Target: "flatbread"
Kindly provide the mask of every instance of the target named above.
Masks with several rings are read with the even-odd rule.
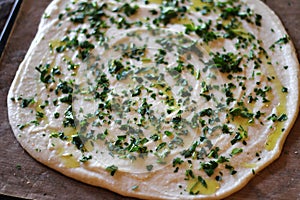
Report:
[[[68,176],[86,183],[106,188],[123,195],[147,199],[210,199],[223,198],[240,189],[256,174],[279,156],[284,142],[298,114],[299,100],[299,66],[292,43],[277,16],[259,0],[239,1],[143,1],[130,3],[113,1],[79,1],[54,0],[47,8],[40,24],[38,32],[24,60],[21,64],[8,94],[8,107],[9,119],[15,136],[25,150],[38,161]]]

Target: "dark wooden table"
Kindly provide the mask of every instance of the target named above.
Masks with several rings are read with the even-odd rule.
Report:
[[[16,71],[26,52],[36,32],[40,17],[42,16],[44,9],[52,0],[24,0],[16,25],[2,58],[0,61],[0,153],[0,194],[4,194],[26,198],[43,199],[94,199],[109,200],[113,199],[117,200],[132,199],[118,195],[105,189],[95,187],[84,184],[64,176],[35,161],[22,149],[14,137],[7,118],[6,96]],[[300,117],[298,117],[294,127],[287,139],[282,153],[279,159],[257,174],[255,178],[249,182],[247,186],[238,192],[227,198],[231,200],[249,199],[274,199],[278,200],[293,199],[300,199]],[[266,3],[279,15],[287,29],[298,51],[298,58],[300,58],[300,0],[265,0]]]

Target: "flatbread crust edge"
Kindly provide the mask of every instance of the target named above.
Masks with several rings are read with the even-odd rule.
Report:
[[[145,196],[143,193],[122,190],[120,192],[118,185],[127,185],[131,187],[130,179],[133,178],[124,173],[120,172],[118,176],[111,177],[106,175],[106,171],[102,174],[89,172],[85,169],[79,168],[71,169],[59,167],[59,160],[48,160],[50,154],[37,152],[32,148],[29,138],[22,137],[21,139],[18,135],[22,132],[17,128],[18,122],[18,108],[11,102],[10,97],[14,96],[15,93],[18,88],[18,84],[22,82],[24,76],[31,76],[24,74],[26,69],[30,66],[32,56],[39,53],[35,49],[36,45],[41,45],[44,32],[44,30],[48,30],[52,25],[51,23],[47,23],[45,19],[42,19],[38,29],[38,32],[16,74],[16,76],[10,88],[7,100],[9,119],[13,132],[23,148],[33,157],[40,162],[56,170],[65,175],[89,184],[109,189],[122,195],[151,199],[157,199],[158,197]],[[285,84],[291,89],[293,85],[293,91],[288,94],[288,99],[287,103],[289,106],[287,115],[289,116],[288,123],[289,125],[279,139],[275,147],[272,151],[273,157],[257,169],[256,172],[260,171],[279,157],[286,138],[296,120],[299,109],[299,83],[298,79],[299,75],[299,64],[294,47],[291,41],[281,48],[286,52],[286,56],[283,62],[289,66],[288,73],[282,73],[281,69],[275,68],[276,71],[280,80],[288,80],[289,82]],[[269,7],[259,0],[248,0],[249,4],[255,5],[254,11],[263,15],[264,21],[268,21],[268,27],[276,27],[276,35],[283,35],[287,34],[280,20],[274,12]],[[247,178],[238,183],[240,185],[232,190],[221,193],[216,197],[218,198],[223,198],[239,190],[245,186],[253,176],[248,176]],[[50,14],[62,5],[60,0],[54,0],[45,11]],[[261,35],[264,42],[271,45],[273,40],[268,41],[267,33],[262,32]],[[281,56],[280,51],[271,56]],[[170,198],[172,197],[161,196],[161,198]],[[142,180],[140,184],[146,184]],[[208,196],[211,198],[216,198],[215,196]],[[101,181],[105,178],[105,182]]]

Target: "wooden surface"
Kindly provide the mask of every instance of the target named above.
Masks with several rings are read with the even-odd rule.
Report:
[[[0,153],[0,194],[4,194],[26,198],[43,199],[92,199],[109,200],[114,199],[118,200],[131,199],[118,195],[107,190],[87,185],[76,181],[60,174],[35,161],[23,150],[15,139],[11,130],[7,117],[6,96],[14,76],[19,64],[22,60],[36,32],[37,26],[44,9],[51,0],[24,0],[16,25],[0,63]],[[298,117],[296,123],[287,139],[282,153],[279,159],[259,173],[250,181],[248,185],[238,192],[227,198],[232,200],[249,199],[300,199],[300,117]],[[300,58],[300,0],[267,0],[266,3],[279,15],[287,29],[298,51],[298,58]]]

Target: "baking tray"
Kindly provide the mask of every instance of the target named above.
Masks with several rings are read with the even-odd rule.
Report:
[[[8,41],[0,63],[0,150],[1,154],[0,159],[0,194],[33,199],[71,199],[128,200],[133,198],[124,197],[104,189],[87,185],[69,178],[37,162],[33,159],[23,150],[14,137],[7,118],[7,112],[6,97],[11,83],[20,63],[23,59],[32,40],[37,30],[37,26],[45,8],[52,0],[23,0],[20,12],[11,35]],[[286,141],[280,158],[262,171],[258,173],[243,189],[227,198],[231,200],[249,199],[300,199],[300,173],[299,169],[300,163],[300,118],[298,117],[296,122]],[[268,0],[264,2],[270,6],[279,16],[282,20],[298,51],[298,59],[300,50],[300,0]]]
[[[1,29],[0,32],[0,59],[6,45],[6,43],[9,37],[15,21],[19,10],[22,2],[22,0],[15,0],[13,4],[7,19],[1,32]]]

